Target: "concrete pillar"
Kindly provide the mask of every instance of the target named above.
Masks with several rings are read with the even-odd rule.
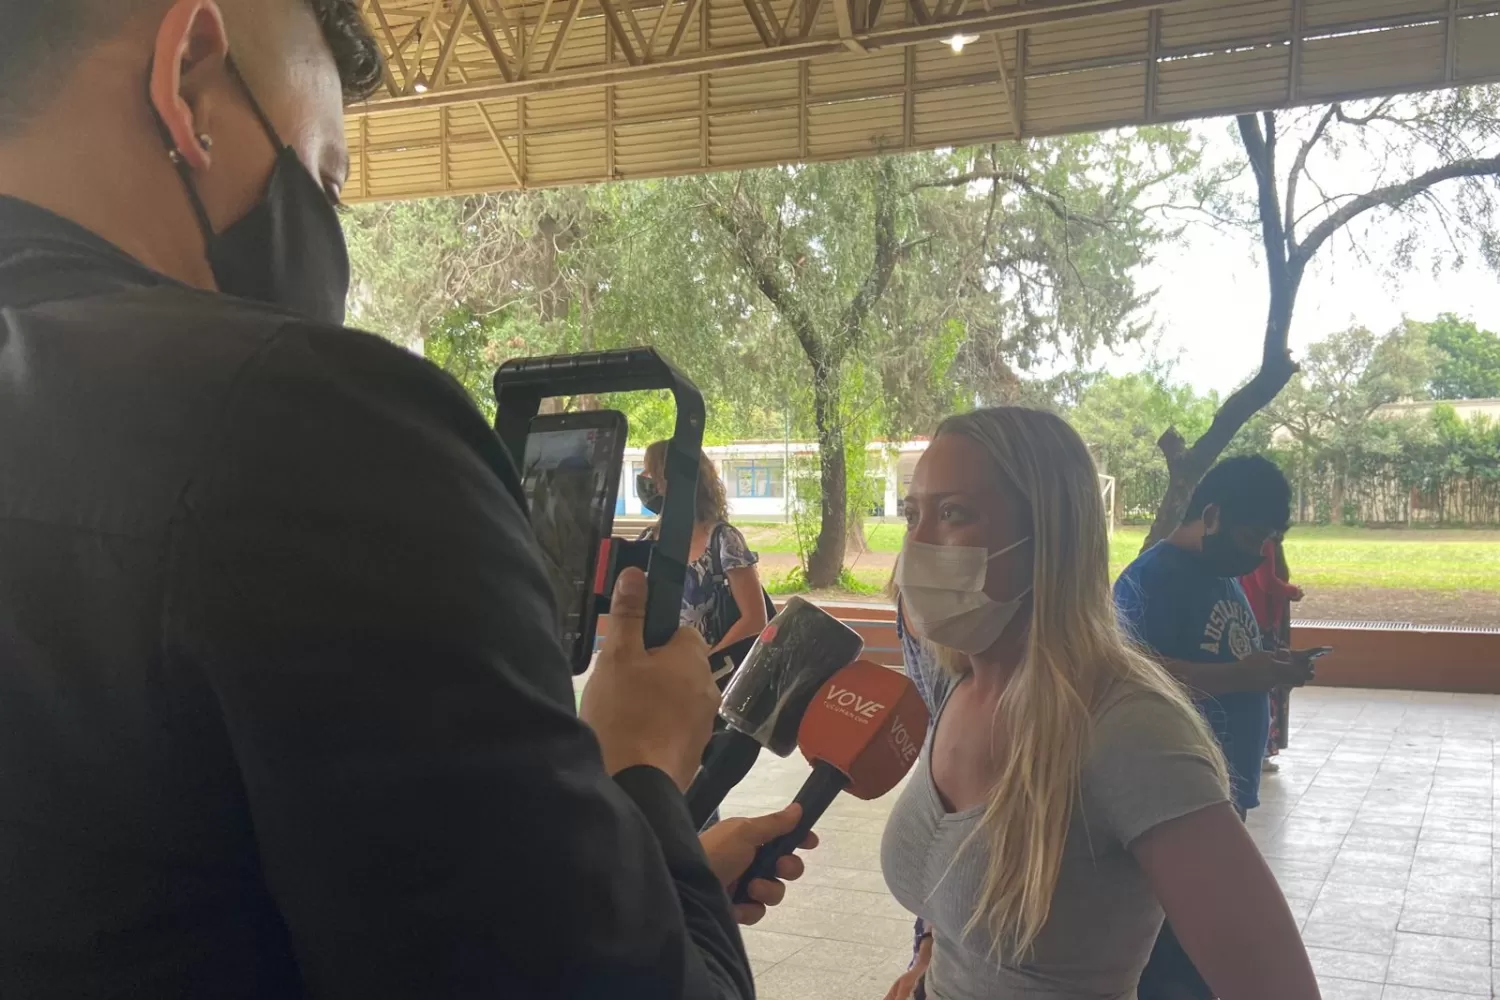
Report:
[[[901,497],[900,453],[884,450],[885,470],[885,513],[887,517],[899,517]]]

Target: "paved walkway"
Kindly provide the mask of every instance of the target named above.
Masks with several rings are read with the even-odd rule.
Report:
[[[1265,777],[1261,805],[1248,822],[1301,923],[1326,1000],[1449,1000],[1500,995],[1500,887],[1494,849],[1497,741],[1500,737],[1500,697],[1318,689],[1293,695],[1291,745],[1279,774]],[[808,875],[760,926],[745,935],[763,1000],[880,1000],[909,959],[912,920],[887,893],[880,871],[878,843],[892,796],[874,803],[843,798],[819,826],[825,845],[810,856]],[[726,803],[726,815],[771,811],[791,800],[807,771],[796,756],[786,761],[766,757]]]

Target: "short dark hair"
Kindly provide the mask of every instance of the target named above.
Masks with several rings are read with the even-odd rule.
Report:
[[[336,62],[346,100],[357,101],[370,97],[381,84],[384,68],[384,60],[379,46],[360,12],[360,5],[354,0],[308,0]]]
[[[1225,522],[1232,525],[1248,525],[1282,531],[1289,527],[1291,514],[1291,488],[1285,476],[1273,462],[1261,456],[1239,456],[1222,461],[1209,470],[1194,490],[1184,516],[1185,523],[1199,520],[1208,506],[1217,506]]]
[[[39,101],[48,91],[44,70],[108,37],[139,12],[155,7],[165,8],[168,0],[0,0],[0,131],[15,127],[36,111]],[[383,56],[360,11],[357,0],[304,0],[313,11],[335,60],[347,100],[367,99],[382,82]]]
[[[49,65],[74,54],[91,44],[108,37],[138,11],[151,5],[156,0],[50,0],[40,3],[35,0],[0,0],[0,23],[5,27],[0,33],[0,131],[20,124],[34,108],[44,70]]]

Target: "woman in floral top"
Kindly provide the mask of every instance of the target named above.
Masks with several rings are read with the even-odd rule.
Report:
[[[766,601],[756,566],[759,560],[740,531],[729,523],[725,488],[712,461],[701,452],[696,510],[698,515],[690,548],[688,570],[684,584],[681,624],[697,629],[713,652],[758,635],[768,623]],[[660,514],[667,486],[664,471],[667,441],[653,443],[646,451],[643,471],[637,481],[637,493],[646,509]]]

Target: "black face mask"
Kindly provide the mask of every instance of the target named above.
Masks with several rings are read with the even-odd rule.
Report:
[[[1202,540],[1202,556],[1212,574],[1222,577],[1239,577],[1253,572],[1260,564],[1262,557],[1259,552],[1249,553],[1237,545],[1228,532],[1222,528],[1216,533],[1205,535]]]
[[[653,478],[641,473],[637,478],[637,495],[641,502],[644,509],[654,514],[660,515],[664,506],[664,495],[659,491]]]
[[[241,77],[246,96],[278,154],[262,198],[244,217],[216,234],[194,184],[191,169],[180,156],[173,155],[206,244],[206,255],[221,293],[276,306],[321,322],[343,325],[350,278],[350,267],[343,233],[335,208],[323,188],[293,149],[284,144]],[[231,61],[230,69],[240,78]]]

